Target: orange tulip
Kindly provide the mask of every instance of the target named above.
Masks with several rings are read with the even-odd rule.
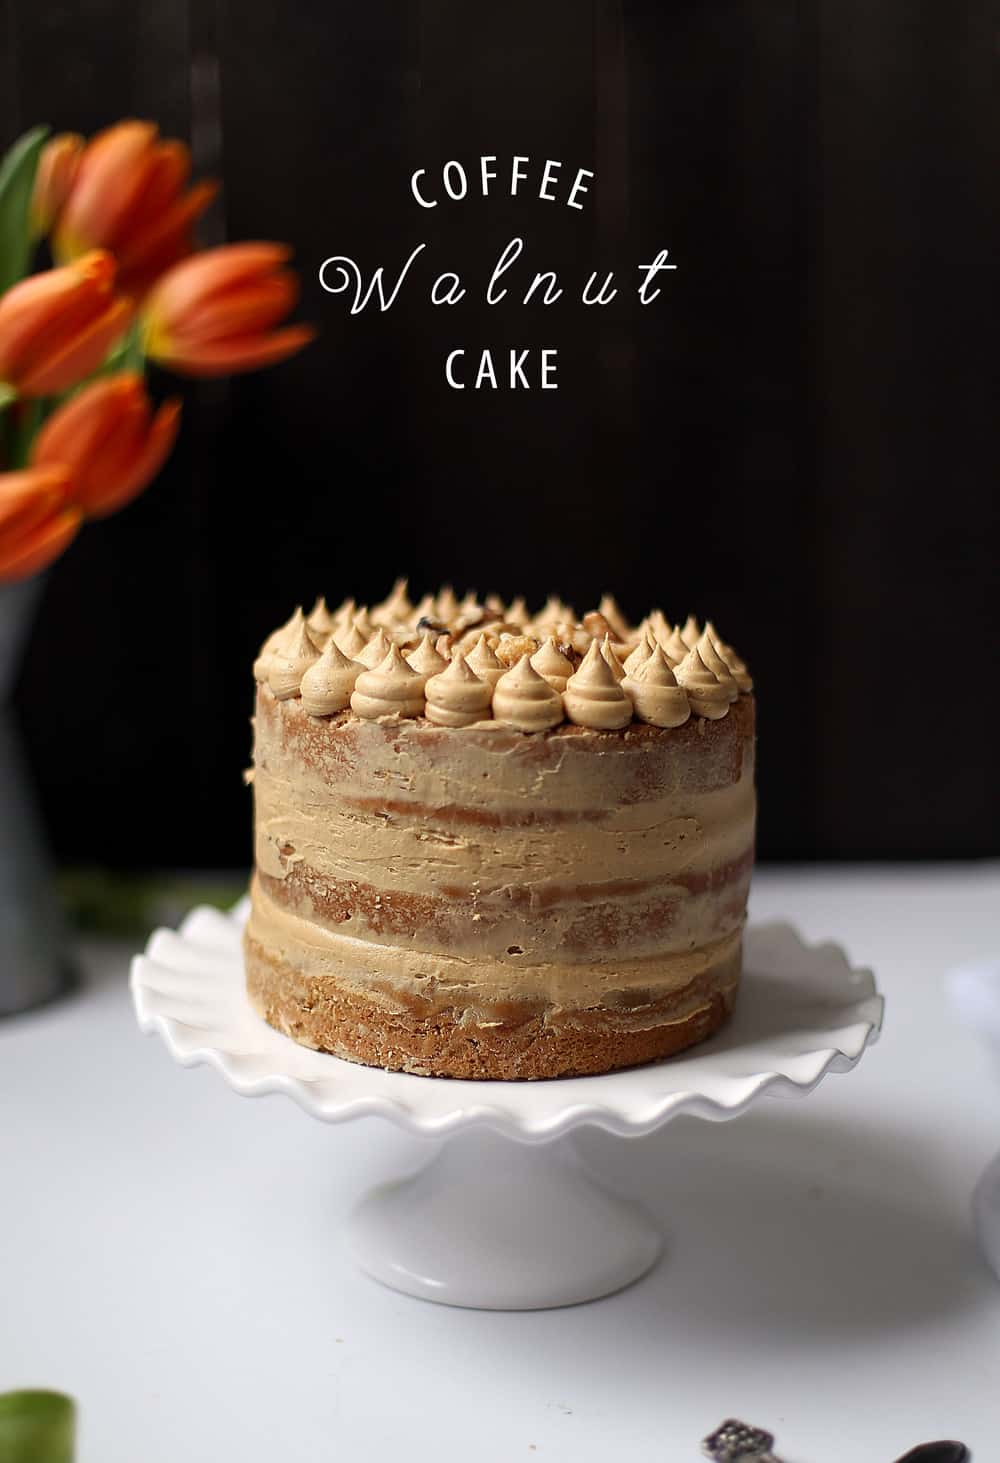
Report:
[[[154,287],[141,314],[145,355],[185,375],[218,376],[272,364],[293,354],[315,337],[311,327],[301,325],[273,329],[295,305],[299,289],[293,272],[282,267],[292,253],[286,246],[272,243],[244,243],[209,249],[172,267]]]
[[[65,392],[99,367],[130,321],[131,305],[114,294],[115,263],[110,255],[96,250],[72,265],[28,277],[9,289],[0,299],[0,380],[22,397],[38,397]]]
[[[217,184],[203,181],[184,192],[190,169],[189,148],[177,141],[161,141],[155,124],[132,120],[119,123],[93,137],[87,145],[53,236],[53,251],[60,262],[70,261],[96,246],[111,251],[117,258],[119,285],[123,292],[137,298],[144,295],[158,276],[193,250],[192,225],[216,194]]]
[[[31,206],[31,227],[34,238],[42,238],[49,233],[65,202],[76,175],[84,146],[84,138],[77,134],[65,133],[53,137],[42,150],[37,169]]]
[[[0,474],[0,581],[11,581],[25,578],[41,570],[61,554],[78,532],[83,516],[80,509],[67,501],[69,474],[63,467],[35,468]]]
[[[159,470],[173,446],[179,426],[180,403],[172,400],[165,403],[154,414],[139,374],[121,373],[90,384],[56,410],[43,426],[33,446],[31,461],[36,468],[63,468],[69,473],[71,499],[90,517],[103,517],[121,508],[143,490]]]

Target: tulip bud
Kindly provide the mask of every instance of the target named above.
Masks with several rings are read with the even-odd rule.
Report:
[[[115,264],[110,255],[97,250],[72,265],[43,272],[20,281],[0,297],[0,383],[6,383],[18,396],[30,398],[58,394],[70,389],[100,366],[129,323],[131,305],[114,294]]]
[[[154,413],[140,377],[133,373],[122,373],[91,383],[50,415],[35,441],[30,461],[37,467],[63,467],[70,476],[70,498],[89,517],[103,517],[121,508],[141,492],[156,475],[173,446],[179,426],[180,404],[174,400],[166,402]]]
[[[243,243],[206,250],[172,267],[154,287],[142,308],[141,326],[145,355],[182,374],[194,376],[224,375],[268,365],[292,355],[315,337],[313,328],[302,325],[273,329],[294,306],[299,291],[294,272],[283,267],[291,252],[286,246],[272,243]]]
[[[163,271],[192,251],[192,223],[206,208],[218,190],[214,182],[202,182],[184,192],[191,165],[188,147],[175,140],[160,141],[157,127],[149,122],[124,121],[94,136],[83,151],[75,178],[53,234],[53,251],[60,262],[70,261],[93,247],[112,251],[118,262],[119,287],[123,293],[140,299]]]
[[[50,231],[65,202],[76,175],[84,146],[84,139],[78,134],[65,133],[53,137],[45,146],[40,156],[36,173],[30,215],[32,236],[37,239],[45,237]]]
[[[0,474],[0,583],[21,580],[43,569],[64,551],[79,530],[83,515],[80,509],[66,500],[70,474],[62,467],[45,467]]]

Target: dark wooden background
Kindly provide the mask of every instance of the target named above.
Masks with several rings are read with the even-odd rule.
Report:
[[[51,577],[18,697],[59,857],[118,866],[246,863],[249,807],[239,776],[247,757],[251,659],[261,637],[301,599],[381,596],[396,572],[409,570],[419,592],[444,580],[539,599],[554,587],[583,608],[609,586],[637,616],[650,605],[711,615],[751,662],[760,689],[761,853],[773,857],[933,857],[996,852],[998,684],[996,357],[1000,119],[996,6],[904,0],[513,1],[499,8],[452,0],[284,3],[267,0],[6,0],[0,32],[0,129],[8,139],[36,120],[88,132],[123,115],[144,115],[192,142],[198,166],[225,180],[204,241],[265,236],[293,242],[304,275],[303,312],[323,337],[299,359],[262,375],[188,389],[183,444],[159,482],[133,509],[87,532]],[[490,311],[470,297],[513,232],[524,235],[535,267],[628,269],[665,246],[680,268],[651,309]],[[409,170],[484,153],[556,158],[598,173],[584,213],[526,200],[472,199],[424,214],[408,199]],[[410,293],[388,315],[351,318],[315,281],[319,261],[334,253],[391,265],[424,239],[439,265],[469,273],[470,301],[451,312]],[[513,395],[447,391],[440,368],[449,346],[558,346],[561,390]]]

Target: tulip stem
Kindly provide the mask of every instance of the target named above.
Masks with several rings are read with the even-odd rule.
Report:
[[[10,409],[17,398],[16,390],[6,382],[0,382],[0,472],[12,466],[14,426],[13,420],[14,412]]]
[[[141,329],[137,321],[129,329],[109,355],[95,376],[113,375],[122,372],[134,372],[140,375],[144,374],[144,358]]]
[[[140,375],[144,375],[144,355],[142,343],[142,335],[140,326],[137,321],[130,328],[125,338],[122,362],[124,369],[134,371]]]
[[[13,419],[13,437],[11,451],[11,467],[16,470],[23,468],[27,465],[33,442],[43,419],[43,402],[39,399],[23,400],[14,408]]]

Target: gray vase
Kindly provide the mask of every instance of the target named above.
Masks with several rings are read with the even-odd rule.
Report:
[[[34,789],[11,703],[12,692],[43,586],[38,578],[15,584],[0,585],[0,1017],[8,1016],[50,1000],[67,990],[72,982],[64,920],[56,892],[52,869]]]

